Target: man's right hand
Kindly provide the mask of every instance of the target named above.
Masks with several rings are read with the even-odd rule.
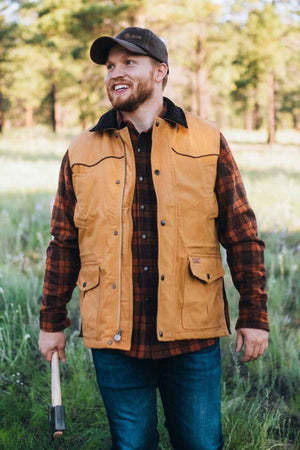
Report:
[[[63,331],[55,332],[44,332],[42,329],[40,332],[38,344],[40,351],[48,362],[50,362],[53,354],[57,350],[59,358],[62,362],[66,361],[65,349],[66,341],[65,333]]]

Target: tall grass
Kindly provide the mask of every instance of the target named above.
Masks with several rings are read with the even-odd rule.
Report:
[[[243,364],[234,351],[234,335],[222,340],[223,370],[222,397],[223,429],[226,443],[225,448],[231,450],[300,449],[300,411],[299,327],[300,319],[300,214],[298,204],[300,189],[300,154],[294,143],[271,149],[261,143],[255,143],[253,136],[251,143],[234,142],[233,148],[247,186],[249,199],[255,210],[266,246],[266,258],[271,329],[269,350],[261,359],[249,364]],[[1,390],[0,405],[0,449],[48,449],[47,408],[50,401],[50,367],[37,350],[38,316],[41,298],[46,246],[49,240],[50,201],[55,191],[60,160],[67,146],[68,136],[56,137],[42,133],[27,139],[24,146],[19,132],[4,137],[0,143],[0,158],[7,182],[0,180],[0,379]],[[62,394],[66,412],[67,430],[61,440],[51,445],[58,449],[110,449],[110,435],[102,401],[99,394],[90,353],[77,336],[79,327],[78,293],[74,292],[69,308],[72,325],[67,331],[67,362],[61,365]],[[227,270],[226,279],[233,329],[237,316],[238,297]],[[161,404],[159,399],[159,428],[162,450],[170,450]],[[27,171],[18,170],[23,166]]]

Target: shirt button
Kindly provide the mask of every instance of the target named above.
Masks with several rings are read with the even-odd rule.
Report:
[[[139,176],[139,181],[143,181],[144,179],[144,177],[143,176]]]
[[[113,341],[112,340],[108,340],[107,344],[110,345],[114,344],[113,343]]]
[[[141,205],[140,208],[140,210],[143,210],[141,211],[145,210],[145,205]]]
[[[147,235],[146,234],[142,234],[142,239],[146,239],[147,237]]]
[[[162,281],[166,278],[165,277],[164,275],[161,275],[161,279]]]
[[[111,285],[112,289],[116,289],[117,285],[116,287],[116,284],[112,284],[112,287]]]
[[[141,148],[138,148],[137,151],[138,152],[140,153],[142,150]]]
[[[160,171],[159,170],[155,170],[155,172],[153,172],[157,175],[160,175]]]
[[[164,220],[162,220],[161,223],[162,226],[165,226],[166,225],[166,221]]]
[[[163,337],[163,331],[159,331],[159,336],[162,337]]]
[[[148,271],[148,266],[144,266],[144,271]]]

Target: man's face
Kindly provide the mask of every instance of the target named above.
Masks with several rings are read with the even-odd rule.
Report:
[[[154,89],[154,68],[150,57],[135,54],[116,44],[110,51],[106,62],[107,72],[105,79],[106,87],[109,99],[115,109],[128,112],[136,110],[139,106],[152,96]]]

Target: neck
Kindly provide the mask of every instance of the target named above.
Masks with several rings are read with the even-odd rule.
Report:
[[[163,109],[163,98],[161,95],[160,98],[151,98],[139,106],[139,108],[131,112],[121,111],[124,118],[130,121],[134,126],[136,130],[140,133],[147,130],[152,127],[155,117],[160,115]]]

